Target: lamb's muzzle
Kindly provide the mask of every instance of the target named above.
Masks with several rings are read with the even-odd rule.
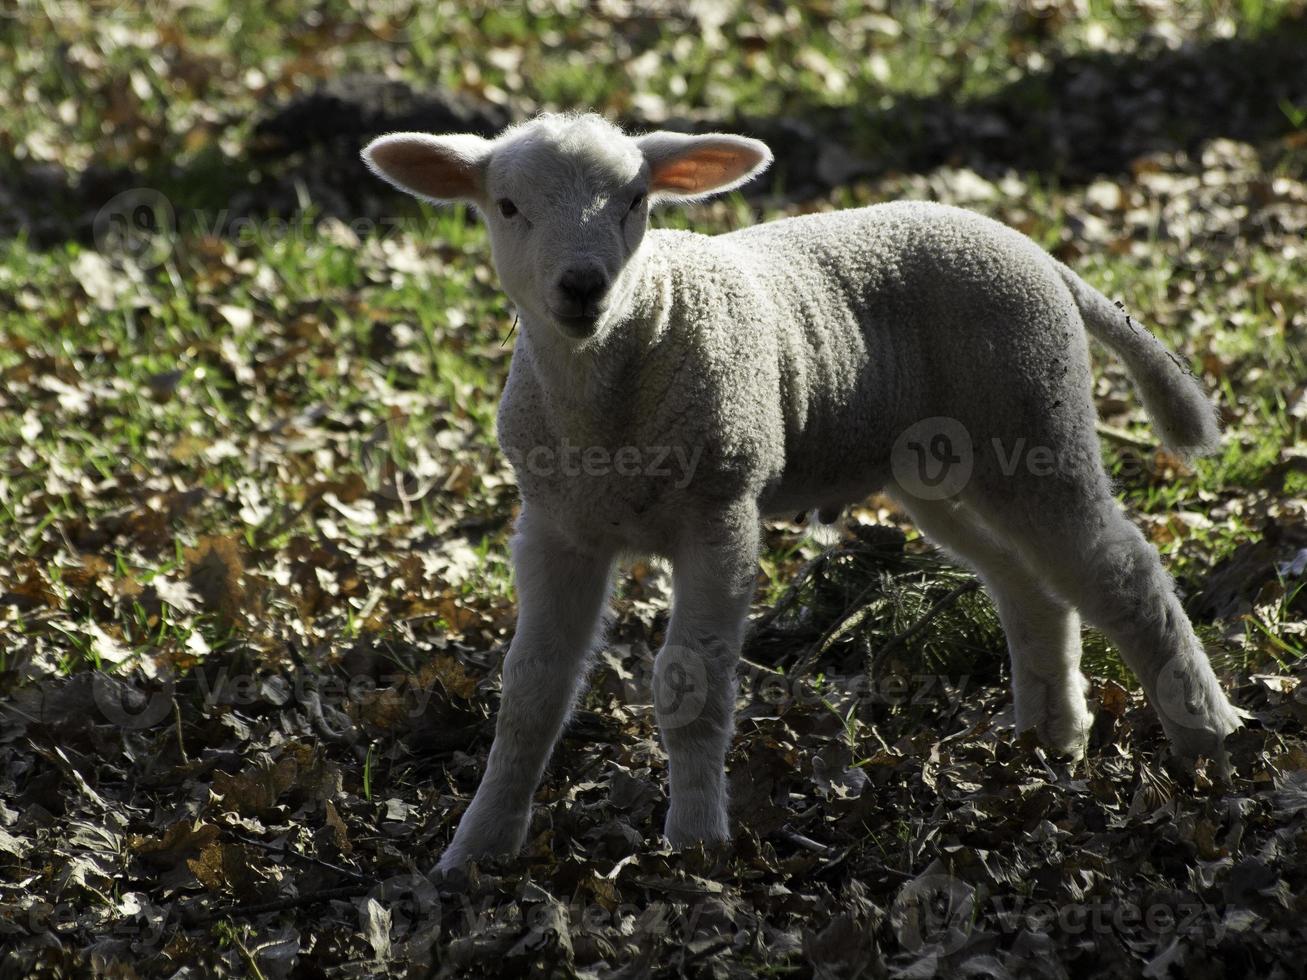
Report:
[[[564,271],[559,279],[557,289],[560,299],[555,309],[555,315],[559,322],[577,337],[589,336],[594,330],[603,311],[603,301],[609,286],[609,280],[603,269],[596,266],[577,266]]]
[[[1166,349],[1099,293],[1021,234],[975,213],[917,201],[775,221],[716,237],[646,229],[650,204],[703,198],[747,182],[771,162],[765,145],[740,136],[657,133],[632,138],[595,115],[540,117],[495,138],[397,134],[373,141],[363,156],[381,177],[427,200],[469,200],[485,217],[497,271],[522,324],[498,417],[499,441],[513,461],[524,502],[513,547],[520,619],[503,668],[503,698],[486,774],[438,868],[520,848],[528,830],[531,798],[601,636],[602,618],[618,554],[646,551],[672,560],[674,597],[665,643],[655,662],[653,700],[669,758],[671,798],[664,831],[671,841],[720,840],[728,835],[724,761],[732,733],[736,664],[756,572],[761,517],[816,509],[826,516],[882,487],[894,494],[924,532],[974,568],[992,595],[1008,638],[1017,724],[1072,757],[1084,754],[1090,720],[1079,663],[1081,617],[1107,634],[1143,685],[1178,755],[1223,758],[1223,740],[1239,723],[1152,547],[1115,504],[1096,438],[1086,328],[1123,357],[1162,436],[1180,452],[1208,452],[1218,443],[1217,419],[1201,388]],[[557,465],[574,451],[606,465]],[[662,465],[666,459],[694,460],[689,473]]]

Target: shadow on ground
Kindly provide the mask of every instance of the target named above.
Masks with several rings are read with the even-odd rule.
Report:
[[[1216,136],[1257,143],[1307,133],[1300,114],[1307,106],[1307,18],[1296,17],[1257,37],[1206,40],[1171,50],[1152,42],[1128,53],[1099,52],[1067,56],[980,99],[960,100],[947,92],[927,97],[903,97],[884,111],[818,104],[800,107],[785,117],[683,118],[656,122],[634,117],[621,120],[627,127],[736,131],[765,139],[778,154],[771,180],[752,192],[760,197],[782,191],[791,201],[823,195],[838,186],[892,172],[923,172],[941,165],[965,166],[990,176],[1010,170],[1046,174],[1067,185],[1127,172],[1144,156],[1159,151],[1193,150]],[[94,214],[117,192],[148,185],[165,193],[182,212],[226,218],[292,215],[308,200],[320,213],[348,219],[394,213],[397,198],[368,177],[356,153],[373,134],[397,130],[496,132],[516,116],[498,106],[414,90],[404,83],[351,75],[267,109],[239,159],[201,156],[185,169],[156,162],[141,173],[93,167],[78,175],[47,165],[23,168],[11,163],[0,191],[0,235],[24,232],[37,248],[74,238],[90,241]],[[861,104],[873,104],[875,93],[864,93]]]

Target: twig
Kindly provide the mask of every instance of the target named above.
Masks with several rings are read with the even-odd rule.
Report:
[[[633,877],[629,880],[637,886],[651,890],[668,892],[676,894],[703,898],[713,894],[701,886],[673,880],[657,880],[646,877]]]
[[[176,736],[180,758],[183,765],[189,765],[189,761],[187,753],[185,749],[183,737],[183,726],[179,703],[174,695],[172,699],[172,704],[174,711],[175,728]]]
[[[864,723],[864,727],[868,728],[881,747],[883,751],[888,754],[892,754],[893,750],[879,731],[878,727],[873,723]]]
[[[869,585],[858,594],[845,612],[823,635],[815,646],[815,658],[819,658],[827,650],[834,640],[867,616],[865,601],[882,583],[878,581]]]
[[[246,946],[240,937],[233,932],[231,938],[236,944],[239,951],[256,980],[266,980],[265,974],[261,970],[255,957]]]
[[[520,314],[515,314],[515,318],[510,330],[501,341],[500,346],[502,348],[512,336],[517,327]]]
[[[742,655],[739,659],[740,665],[751,670],[774,677],[785,677],[784,672],[775,668],[760,664]]]
[[[795,846],[829,857],[836,853],[836,848],[820,843],[794,831],[783,828],[777,831],[777,835],[787,842]]]
[[[205,924],[221,918],[238,916],[247,917],[272,912],[284,911],[336,898],[346,898],[363,894],[367,889],[366,882],[353,885],[319,890],[280,900],[248,905],[231,905],[202,912],[195,919],[195,924]]]
[[[680,968],[683,975],[685,967],[694,965],[700,961],[716,955],[732,947],[736,938],[732,935],[724,937],[717,942],[708,946],[693,954],[686,956],[685,952],[688,947],[682,947]]]
[[[872,659],[878,659],[890,651],[902,645],[924,630],[934,618],[963,595],[979,589],[980,585],[979,580],[972,578],[953,589],[932,606],[922,617],[907,630],[892,637],[877,651]]]
[[[837,638],[855,626],[867,615],[862,601],[878,587],[879,583],[872,583],[860,593],[841,616],[795,666],[791,674],[797,678],[809,671]],[[981,587],[979,581],[973,578],[956,587],[938,601],[908,629],[888,639],[870,659],[874,662],[890,651],[902,645],[920,633],[945,609],[962,596]]]
[[[228,830],[229,835],[243,843],[261,848],[271,853],[283,855],[304,862],[313,864],[343,875],[361,883],[365,883],[373,880],[362,874],[353,870],[310,855],[299,853],[288,848],[279,848],[269,843]]]
[[[809,578],[837,553],[842,550],[838,543],[827,548],[818,555],[804,564],[795,575],[787,589],[773,606],[751,625],[751,635],[756,636],[772,624],[795,600],[799,592]]]
[[[1142,450],[1151,450],[1155,448],[1155,442],[1147,438],[1134,435],[1125,430],[1107,425],[1098,421],[1095,425],[1096,432],[1099,436],[1109,440]]]
[[[845,625],[860,614],[865,618],[863,601],[879,586],[880,582],[874,582],[862,590],[833,624],[826,630],[818,641],[810,647],[795,665],[791,672],[792,676],[798,678],[806,675],[829,647],[834,638],[844,631]]]

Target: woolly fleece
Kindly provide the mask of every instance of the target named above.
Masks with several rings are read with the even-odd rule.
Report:
[[[521,332],[498,417],[500,443],[516,467],[523,496],[564,520],[577,545],[671,554],[686,516],[741,498],[755,499],[764,515],[839,508],[884,487],[892,477],[891,455],[900,434],[923,419],[957,419],[969,437],[975,460],[973,481],[960,496],[1040,492],[1041,483],[1002,472],[1018,442],[1056,448],[1059,455],[1098,457],[1085,326],[1115,348],[1144,383],[1145,402],[1175,450],[1206,451],[1219,439],[1214,415],[1197,384],[1147,332],[1029,239],[997,222],[966,210],[925,202],[896,202],[860,209],[785,219],[718,236],[655,230],[646,234],[639,261],[644,263],[625,318],[583,349],[561,351],[547,325]],[[559,465],[532,465],[595,448],[614,458],[623,447],[635,447],[650,467],[665,446],[668,474],[633,478],[615,471],[579,478]],[[1092,477],[1106,485],[1100,466]]]

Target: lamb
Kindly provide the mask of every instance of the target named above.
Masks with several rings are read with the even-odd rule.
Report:
[[[532,797],[601,637],[603,613],[619,555],[654,553],[672,562],[673,608],[653,676],[655,710],[669,762],[670,800],[664,830],[673,846],[728,838],[725,757],[733,730],[736,666],[755,580],[762,517],[814,510],[829,514],[881,488],[895,496],[925,534],[974,568],[994,598],[1009,645],[1016,724],[1074,759],[1084,754],[1090,720],[1080,662],[1080,615],[1107,634],[1141,682],[1178,757],[1223,759],[1223,738],[1239,725],[1156,552],[1114,502],[1097,443],[1086,330],[1122,356],[1165,443],[1191,455],[1218,445],[1217,420],[1199,385],[1152,335],[1028,238],[984,216],[932,203],[904,202],[784,219],[717,236],[646,228],[657,204],[697,200],[738,187],[768,167],[772,154],[759,141],[725,134],[629,136],[597,115],[541,115],[496,137],[397,133],[374,140],[362,154],[375,174],[421,199],[471,202],[487,223],[495,268],[522,321],[498,417],[498,440],[515,467],[523,502],[512,545],[520,617],[503,666],[501,709],[483,780],[433,872],[448,872],[475,858],[516,853],[526,837]]]

